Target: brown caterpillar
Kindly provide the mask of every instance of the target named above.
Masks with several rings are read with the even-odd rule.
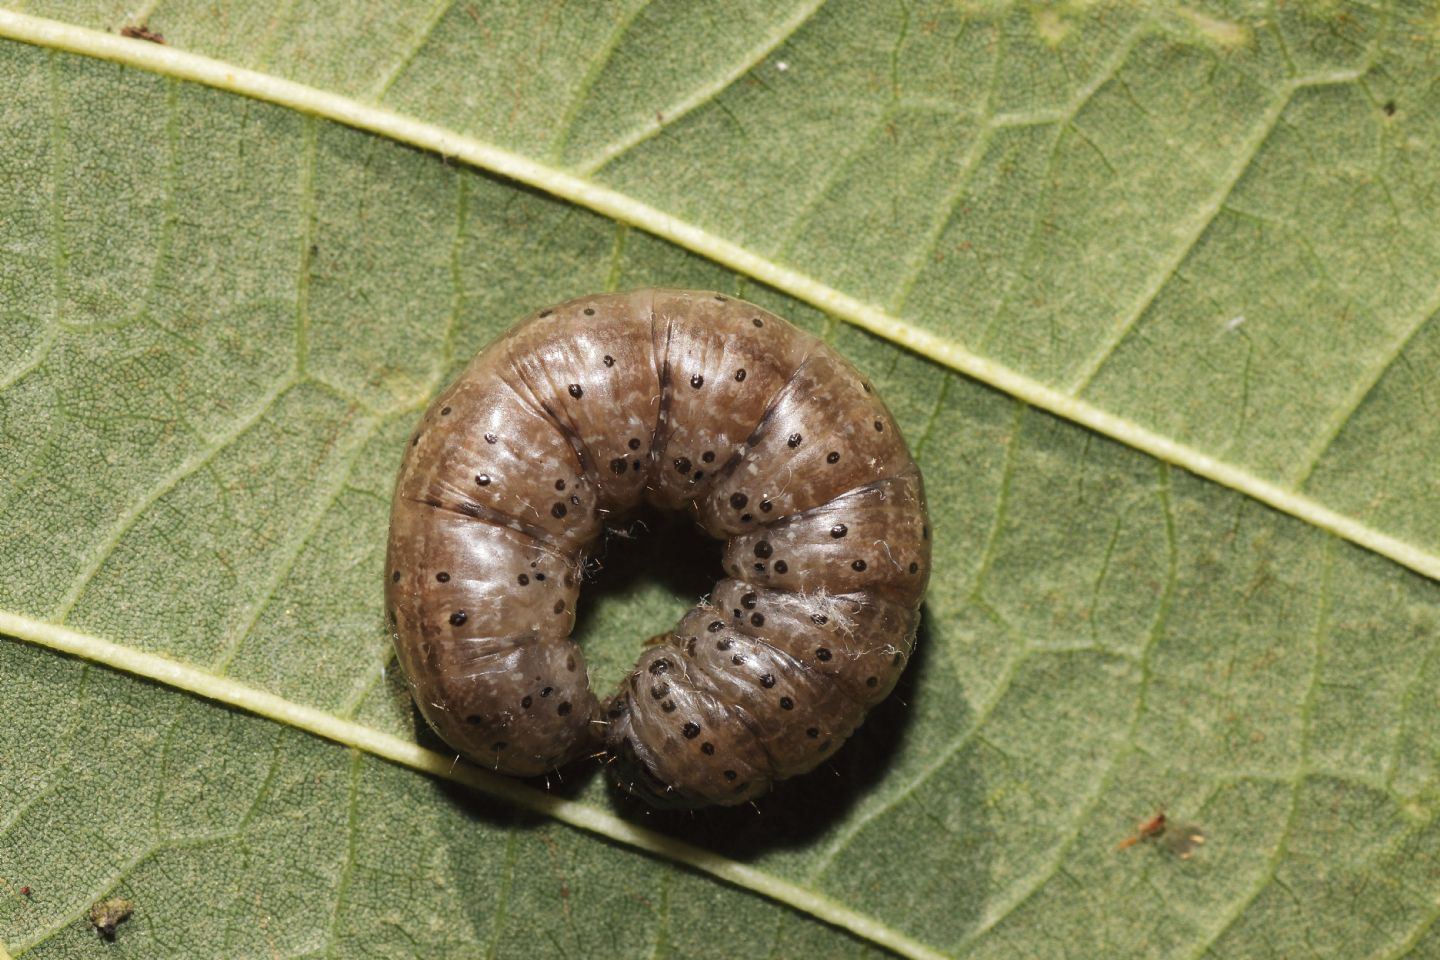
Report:
[[[538,774],[606,745],[620,786],[658,806],[736,805],[764,793],[778,780],[809,771],[833,753],[893,687],[911,651],[929,571],[930,537],[921,476],[884,404],[857,371],[825,343],[752,304],[710,292],[650,289],[585,297],[540,310],[482,351],[432,404],[408,445],[393,501],[386,579],[387,606],[398,656],[422,715],[446,742],[482,766],[519,777]],[[570,639],[586,549],[643,499],[663,509],[690,511],[709,535],[725,540],[725,574],[709,599],[688,612],[662,644],[646,649],[626,683],[603,707],[590,689],[581,649]]]

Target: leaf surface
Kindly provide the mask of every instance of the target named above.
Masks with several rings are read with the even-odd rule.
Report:
[[[102,36],[132,22],[110,5],[40,4],[0,17],[0,258],[0,702],[0,943],[13,957],[83,956],[97,948],[88,905],[114,895],[136,903],[114,946],[132,956],[852,956],[1427,956],[1435,953],[1440,600],[1437,376],[1439,105],[1434,11],[1400,5],[1233,8],[790,4],[156,5],[143,18],[166,46]],[[653,817],[615,798],[594,771],[571,771],[548,791],[491,785],[429,753],[390,660],[378,604],[389,490],[405,435],[431,395],[481,346],[530,308],[579,293],[652,284],[711,287],[755,300],[824,335],[877,381],[924,467],[938,546],[920,653],[900,689],[827,769],[785,786],[755,810]],[[683,531],[662,529],[610,548],[580,628],[600,686],[611,684],[715,575]],[[1162,837],[1115,849],[1160,807],[1171,823]]]

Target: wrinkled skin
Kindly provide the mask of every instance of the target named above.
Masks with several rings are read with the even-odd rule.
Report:
[[[386,578],[387,608],[400,661],[422,715],[448,744],[482,766],[517,776],[536,775],[605,746],[619,785],[657,806],[735,805],[763,794],[778,780],[807,772],[831,755],[891,690],[910,656],[930,567],[930,536],[921,477],[887,408],[858,372],[823,342],[753,305],[707,291],[644,290],[580,298],[539,311],[481,352],[427,410],[406,451],[393,504]],[[570,638],[585,555],[606,528],[643,502],[690,513],[711,536],[726,541],[723,580],[660,644],[648,647],[630,676],[603,706],[590,689],[582,652]]]

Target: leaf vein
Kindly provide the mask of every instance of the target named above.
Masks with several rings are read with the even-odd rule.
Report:
[[[1157,494],[1166,530],[1167,558],[1167,577],[1139,659],[1140,678],[1122,742],[1132,746],[1144,714],[1152,679],[1151,656],[1165,630],[1171,605],[1179,580],[1178,546],[1170,496],[1169,469],[1162,463],[1157,465],[1159,484]],[[956,952],[966,951],[1028,901],[1056,876],[1065,875],[1064,862],[1080,836],[1079,826],[1093,815],[1112,784],[1124,750],[1112,755],[1096,785],[1080,806],[1074,819],[1077,826],[1055,849],[1048,868],[1042,869],[1029,885],[969,934]]]
[[[429,41],[440,23],[454,7],[455,0],[439,0],[431,14],[420,31],[414,37],[409,47],[380,78],[367,94],[365,98],[373,102],[381,102],[395,82]]]
[[[575,801],[553,796],[519,782],[457,762],[452,755],[442,755],[406,740],[170,658],[128,647],[62,626],[0,610],[0,633],[157,682],[298,729],[364,753],[475,789],[509,804],[676,863],[811,916],[912,960],[942,960],[942,952],[834,899],[757,868],[634,825],[617,816]]]
[[[1160,267],[1142,288],[1140,294],[1096,351],[1085,361],[1065,392],[1079,397],[1093,382],[1101,370],[1165,289],[1225,207],[1226,202],[1262,147],[1276,128],[1297,87],[1292,85],[1284,88],[1260,119],[1250,137],[1242,143],[1234,161],[1211,196],[1192,212],[1181,241],[1161,263]]]
[[[280,396],[298,381],[291,372],[283,377],[266,393],[253,411],[235,421],[228,430],[181,462],[174,470],[167,474],[118,518],[86,561],[51,618],[62,623],[77,603],[92,579],[124,538],[150,507],[185,480],[208,467],[215,456],[221,452],[259,422],[273,406]]]
[[[481,141],[339,95],[164,46],[126,41],[103,33],[0,9],[0,36],[177,77],[315,115],[450,157],[458,157],[474,167],[505,177],[640,229],[767,285],[1030,404],[1217,483],[1367,549],[1430,578],[1440,580],[1440,554],[1418,547],[1327,507],[1317,501],[973,353],[952,340],[917,327],[877,307],[624,194]]]
[[[640,144],[654,137],[698,108],[716,99],[747,73],[758,65],[806,24],[824,4],[826,0],[811,0],[797,7],[790,17],[780,23],[774,31],[753,47],[725,73],[711,82],[695,89],[690,95],[659,111],[664,120],[647,121],[625,136],[611,143],[589,157],[576,163],[573,168],[582,175],[592,176],[611,162]]]
[[[561,117],[548,157],[556,166],[563,166],[563,159],[566,147],[580,113],[588,99],[592,88],[611,61],[635,21],[651,4],[654,0],[643,0],[633,4],[632,9],[617,19],[604,43],[590,61]]]
[[[1419,312],[1418,317],[1393,342],[1377,362],[1358,379],[1341,406],[1333,415],[1310,452],[1296,459],[1302,465],[1292,482],[1293,488],[1303,489],[1308,483],[1317,467],[1361,406],[1373,393],[1387,372],[1391,369],[1417,335],[1440,314],[1440,287],[1437,287],[1431,298]]]
[[[358,855],[357,846],[359,811],[359,784],[364,755],[359,749],[351,748],[350,776],[347,795],[347,814],[345,855],[326,938],[324,954],[327,958],[335,956],[335,950],[340,937],[340,925],[350,884],[353,879]]]
[[[1313,637],[1311,673],[1299,712],[1301,722],[1297,771],[1290,783],[1290,797],[1280,834],[1274,849],[1267,858],[1264,868],[1250,890],[1229,909],[1223,912],[1220,923],[1200,941],[1190,955],[1191,960],[1198,960],[1208,954],[1224,935],[1235,926],[1270,883],[1274,882],[1299,815],[1300,795],[1309,773],[1309,752],[1312,714],[1325,658],[1325,637],[1329,627],[1329,610],[1333,576],[1335,545],[1333,540],[1326,543],[1318,600],[1319,605]]]
[[[312,507],[303,521],[298,518],[286,528],[291,534],[283,552],[271,566],[272,570],[246,610],[234,618],[234,624],[210,668],[218,674],[224,675],[261,616],[269,606],[279,586],[291,572],[308,545],[312,534],[338,499],[367,443],[379,429],[379,422],[361,422],[358,436],[350,440],[343,454],[344,458],[331,483],[313,499]]]

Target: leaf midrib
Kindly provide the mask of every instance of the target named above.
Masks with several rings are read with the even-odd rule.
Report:
[[[588,804],[556,797],[511,779],[480,770],[406,740],[310,706],[300,704],[251,685],[170,658],[117,644],[96,636],[0,610],[0,633],[144,678],[227,705],[421,772],[484,792],[507,803],[647,853],[654,854],[803,912],[898,954],[916,960],[941,960],[943,953],[829,897],[764,871],[642,828]],[[0,944],[0,960],[7,959]]]
[[[104,60],[211,87],[333,121],[464,162],[480,170],[515,181],[656,236],[844,320],[875,335],[1036,407],[1242,494],[1382,556],[1431,579],[1440,580],[1440,555],[1416,546],[1327,507],[1316,500],[1186,445],[965,349],[960,344],[903,321],[880,307],[850,296],[807,275],[781,265],[630,196],[518,154],[432,124],[316,88],[188,52],[0,9],[0,37]],[[1295,87],[1354,78],[1349,70],[1342,75],[1292,80]]]

